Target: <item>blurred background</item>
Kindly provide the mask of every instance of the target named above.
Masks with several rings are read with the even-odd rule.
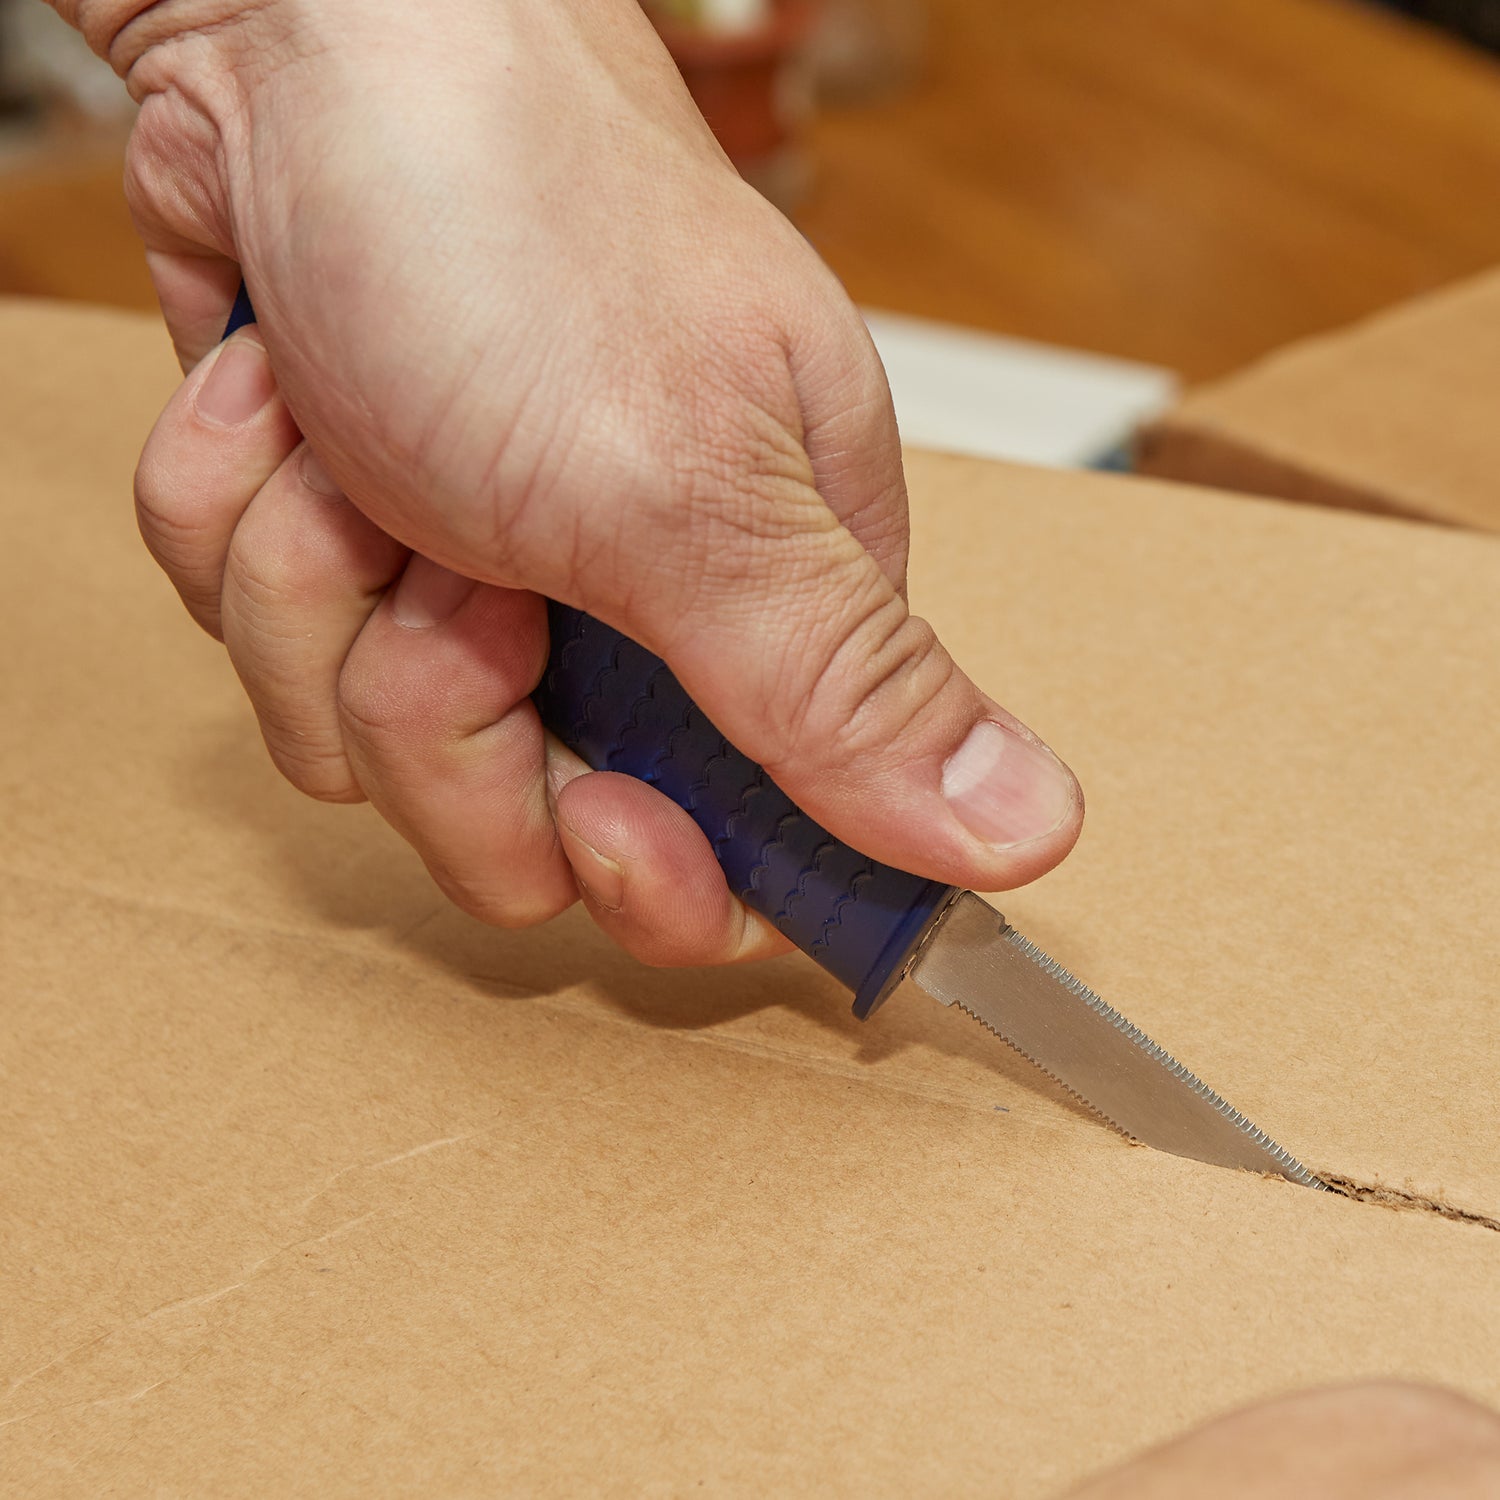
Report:
[[[1060,421],[1092,377],[1130,389],[1131,416],[1164,400],[1172,385],[1218,376],[1287,341],[1325,329],[1500,262],[1500,0],[771,0],[645,0],[706,114],[743,172],[789,213],[863,306],[906,316],[872,320],[904,409],[952,407],[943,374],[968,360],[964,389],[1011,361],[985,399],[991,408],[1015,380],[1029,390],[1058,378],[1049,406]],[[155,306],[118,188],[131,107],[115,77],[38,0],[0,0],[0,290],[147,308]]]

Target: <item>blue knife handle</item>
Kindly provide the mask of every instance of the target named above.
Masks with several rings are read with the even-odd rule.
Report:
[[[550,658],[533,697],[545,726],[593,768],[631,774],[658,789],[687,811],[709,840],[733,892],[852,991],[856,1016],[867,1018],[896,986],[917,947],[955,889],[878,863],[838,840],[796,807],[759,765],[731,745],[683,690],[665,663],[629,638],[581,611],[549,600]],[[224,336],[255,319],[242,285]]]
[[[689,813],[708,839],[733,891],[855,993],[855,1013],[865,1018],[887,996],[932,920],[952,896],[952,888],[880,864],[838,840],[796,807],[759,765],[727,742],[660,659],[627,637],[579,610],[549,600],[550,657],[534,697],[545,725],[593,768],[630,774],[657,788]]]

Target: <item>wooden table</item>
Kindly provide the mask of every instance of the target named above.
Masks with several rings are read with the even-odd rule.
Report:
[[[811,135],[816,179],[799,221],[860,301],[1166,364],[1195,379],[1226,371],[1270,348],[1500,261],[1500,65],[1383,10],[1346,0],[933,0],[932,49],[924,81],[889,102],[826,113]],[[153,306],[120,197],[118,144],[109,142],[0,177],[0,289]]]
[[[1224,371],[1290,339],[1327,328],[1500,260],[1500,65],[1382,9],[1342,0],[931,0],[933,43],[927,79],[916,91],[879,106],[823,118],[814,134],[818,181],[799,221],[860,301],[1166,364],[1195,379]]]

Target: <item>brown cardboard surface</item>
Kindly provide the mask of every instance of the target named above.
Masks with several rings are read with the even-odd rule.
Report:
[[[1196,388],[1141,437],[1138,466],[1145,473],[1245,491],[1500,531],[1500,425],[1495,421],[1494,394],[1500,383],[1500,272],[1493,272],[1398,307],[1340,332],[1294,344],[1223,380]]]
[[[195,634],[133,535],[127,480],[141,434],[174,377],[164,339],[147,319],[0,303],[3,686],[0,966],[0,1475],[19,1494],[925,1493],[1042,1496],[1228,1406],[1322,1380],[1384,1374],[1430,1379],[1500,1402],[1500,1231],[1500,1122],[1490,1100],[1500,1049],[1494,981],[1500,896],[1500,788],[1493,776],[1500,542],[1148,483],[913,456],[916,599],[983,681],[1070,757],[1091,796],[1085,840],[1063,869],[1003,904],[1014,920],[1315,1167],[1418,1200],[1396,1210],[1180,1161],[1117,1139],[964,1018],[910,993],[862,1027],[816,969],[798,956],[735,972],[655,974],[613,953],[577,913],[531,934],[489,932],[445,907],[413,859],[367,810],[313,805],[277,781],[217,645]]]

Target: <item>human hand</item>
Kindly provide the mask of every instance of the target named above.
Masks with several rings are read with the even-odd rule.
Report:
[[[545,739],[528,700],[546,653],[543,594],[583,607],[664,657],[710,717],[815,818],[874,858],[957,884],[997,890],[1034,878],[1067,853],[1082,817],[1077,785],[1057,760],[963,675],[905,601],[906,511],[897,435],[881,370],[855,311],[796,231],[734,176],[633,0],[454,2],[441,15],[382,1],[74,0],[69,9],[142,99],[126,186],[187,378],[147,445],[137,486],[143,533],[199,621],[225,639],[278,765],[303,790],[334,801],[367,797],[417,848],[446,892],[476,915],[508,926],[548,918],[584,888],[592,912],[628,949],[653,962],[712,962],[774,951],[781,940],[730,896],[706,841],[686,815],[639,782],[592,772]],[[242,267],[261,325],[214,349]]]

